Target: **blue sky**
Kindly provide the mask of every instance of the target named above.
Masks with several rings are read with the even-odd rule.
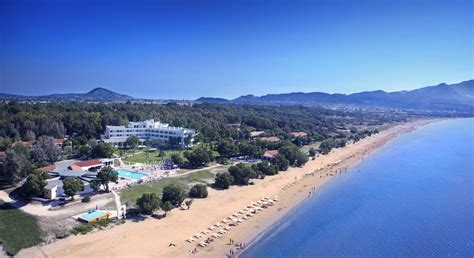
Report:
[[[346,93],[382,89],[388,91],[411,89],[445,82],[452,83],[474,78],[473,1],[374,0],[370,1],[341,0],[319,1],[195,1],[53,0],[0,0],[0,92],[30,95],[88,91],[96,87],[102,87],[137,97],[191,99],[206,96],[232,98],[248,94],[262,95],[269,93],[324,91]]]

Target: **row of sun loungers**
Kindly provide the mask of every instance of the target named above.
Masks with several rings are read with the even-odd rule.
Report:
[[[221,237],[229,231],[234,227],[248,219],[252,217],[256,214],[269,206],[273,205],[280,200],[276,195],[273,199],[265,197],[258,201],[251,203],[241,210],[233,214],[210,226],[205,230],[192,236],[185,240],[187,243],[192,243],[205,236],[209,237],[205,241],[201,241],[197,246],[203,247],[207,246],[213,239],[217,239]]]

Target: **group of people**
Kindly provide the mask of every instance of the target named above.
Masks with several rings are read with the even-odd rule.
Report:
[[[235,244],[235,242],[232,238],[230,238],[229,245],[234,245],[234,243],[237,248],[235,249],[240,250],[241,250],[245,248],[245,244],[246,243],[242,242],[238,244]],[[235,252],[233,248],[232,247],[229,251],[228,255],[226,256],[231,257],[235,254]]]

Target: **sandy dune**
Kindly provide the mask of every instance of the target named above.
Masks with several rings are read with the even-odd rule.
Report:
[[[210,189],[209,197],[203,200],[195,200],[190,210],[173,210],[166,219],[160,220],[150,218],[140,222],[130,222],[112,229],[91,234],[71,237],[48,245],[26,249],[19,253],[17,257],[180,257],[187,256],[224,257],[231,249],[236,250],[235,246],[229,245],[229,238],[235,239],[235,243],[247,242],[265,229],[308,197],[308,193],[313,187],[317,188],[332,178],[338,171],[361,161],[363,157],[373,152],[398,135],[412,131],[418,127],[432,121],[418,121],[395,126],[371,137],[362,140],[355,144],[334,150],[329,154],[310,161],[303,168],[292,168],[275,176],[267,177],[263,180],[255,180],[255,185],[240,187],[234,186],[225,191],[218,191]],[[199,247],[197,255],[190,252],[196,247],[196,242],[192,243],[184,242],[187,238],[206,229],[211,225],[240,210],[252,201],[256,201],[265,196],[272,197],[276,195],[280,196],[280,201],[275,205],[263,211],[234,228],[223,237],[203,248]],[[296,181],[295,185],[282,191],[282,187]],[[305,175],[322,167],[325,167],[311,175]],[[327,165],[340,161],[338,165],[331,167]],[[169,247],[170,243],[174,243],[177,247]]]

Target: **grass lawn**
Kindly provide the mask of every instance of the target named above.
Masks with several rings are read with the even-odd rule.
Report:
[[[214,178],[215,175],[207,170],[202,170],[181,177],[167,178],[162,180],[135,186],[125,189],[121,193],[121,202],[128,202],[129,206],[134,206],[136,202],[136,199],[140,197],[144,193],[156,193],[160,196],[164,187],[170,184],[179,184],[183,185],[187,189],[189,189],[189,184],[199,182],[204,183],[208,180]]]
[[[156,163],[162,160],[161,156],[160,158],[159,156],[160,152],[158,149],[157,151],[151,152],[145,152],[137,154],[131,157],[128,157],[122,160],[126,163],[128,162],[137,163]],[[163,159],[170,159],[172,154],[177,153],[181,153],[184,151],[180,150],[164,150],[165,155]]]
[[[41,233],[35,218],[22,211],[0,201],[0,243],[10,255],[14,255],[24,248],[30,247],[39,244],[41,241]]]
[[[123,153],[123,155],[133,154],[133,153],[146,150],[146,149],[150,149],[146,147],[139,147],[132,149],[121,149],[116,147],[113,149],[113,153],[119,155],[120,155],[121,150]]]

